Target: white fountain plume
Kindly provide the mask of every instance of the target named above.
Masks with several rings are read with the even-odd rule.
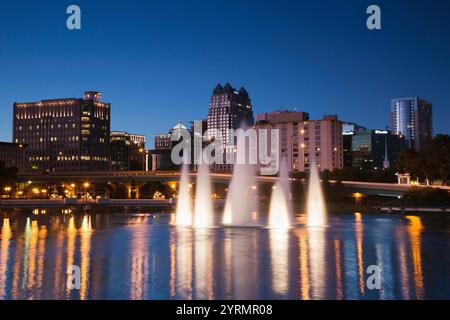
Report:
[[[326,226],[326,212],[325,203],[321,187],[320,182],[318,171],[316,166],[314,162],[312,162],[310,168],[310,175],[308,192],[307,203],[307,226]]]
[[[290,193],[289,176],[287,169],[287,164],[285,160],[282,160],[280,168],[280,173],[276,184],[273,188],[270,204],[268,225],[270,229],[271,228],[286,229],[292,227],[292,219],[291,208],[289,198]]]
[[[192,200],[190,192],[190,184],[188,174],[189,176],[189,170],[188,165],[184,162],[182,166],[182,170],[179,188],[179,192],[177,200],[176,213],[176,219],[175,224],[181,226],[187,226],[192,225],[192,218],[193,214],[192,209]]]
[[[195,206],[194,223],[194,227],[199,228],[204,228],[213,227],[213,209],[211,195],[211,185],[209,169],[209,165],[205,161],[205,157],[203,157],[203,161],[198,167],[196,186]]]
[[[241,164],[235,164],[232,179],[227,196],[222,222],[223,224],[233,226],[254,226],[258,224],[253,217],[257,209],[257,189],[255,175],[255,169],[253,165]]]

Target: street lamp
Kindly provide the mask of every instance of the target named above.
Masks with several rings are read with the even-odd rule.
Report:
[[[88,199],[88,188],[90,187],[90,183],[89,182],[85,182],[83,185],[85,189],[85,198]]]
[[[38,196],[40,194],[40,190],[38,188],[34,188],[33,187],[32,192],[35,196]]]
[[[12,190],[11,187],[7,186],[8,187],[4,187],[4,190],[7,195],[9,195],[10,191]]]
[[[355,200],[355,204],[361,204],[362,194],[358,192],[354,193],[353,192],[353,196]]]

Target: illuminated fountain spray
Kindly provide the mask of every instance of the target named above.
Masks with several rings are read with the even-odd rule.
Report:
[[[321,187],[320,182],[318,171],[316,165],[312,161],[310,169],[310,175],[308,192],[307,203],[307,226],[326,226],[326,211],[324,199]]]
[[[189,172],[188,164],[183,163],[178,196],[177,200],[176,213],[176,219],[175,224],[182,226],[187,226],[192,224],[192,201],[190,191],[190,185],[188,176]]]
[[[214,226],[213,217],[213,209],[211,195],[211,185],[209,169],[209,165],[203,161],[198,167],[196,186],[195,206],[194,223],[194,227],[199,228],[206,228]]]
[[[254,226],[258,224],[254,214],[256,212],[257,208],[256,198],[257,194],[255,178],[255,170],[253,165],[239,164],[235,164],[232,179],[227,196],[223,217],[222,223],[226,225],[235,226]]]
[[[290,191],[289,184],[289,176],[287,170],[287,166],[286,161],[282,161],[280,168],[280,173],[276,184],[273,188],[270,204],[269,215],[269,220],[268,224],[269,228],[273,228],[284,229],[290,228],[292,224],[290,203],[289,198]]]

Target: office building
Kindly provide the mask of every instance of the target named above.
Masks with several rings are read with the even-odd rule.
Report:
[[[27,162],[25,156],[25,152],[27,145],[13,143],[5,142],[0,142],[0,162],[2,162],[6,168],[17,168],[18,172],[21,173],[25,171]]]
[[[343,122],[342,128],[343,142],[343,166],[346,167],[352,167],[353,163],[352,158],[353,155],[352,150],[352,138],[355,133],[358,132],[367,130],[366,128],[355,123],[351,122]]]
[[[393,134],[404,136],[407,144],[408,148],[419,151],[423,143],[428,139],[432,139],[432,104],[428,101],[415,97],[409,97],[407,98],[392,99],[391,104],[391,126]]]
[[[111,171],[137,171],[146,170],[147,167],[146,162],[145,136],[141,135],[118,131],[113,131],[110,135],[111,157]]]
[[[267,129],[271,128],[275,128],[279,130],[280,140],[280,156],[287,161],[290,171],[300,171],[300,163],[299,142],[300,140],[299,129],[305,121],[309,121],[309,114],[305,112],[283,110],[281,111],[277,111],[259,114],[256,115],[256,128],[260,129],[263,128]]]
[[[110,170],[110,104],[102,101],[100,92],[89,91],[84,93],[84,98],[68,98],[45,100],[36,102],[14,103],[13,118],[13,141],[18,144],[24,144],[28,145],[26,156],[31,165],[32,171],[39,173],[98,171],[105,171]]]
[[[172,141],[171,138],[172,134],[178,130],[187,130],[187,127],[179,120],[166,134],[156,134],[154,137],[154,142],[155,148],[149,151],[149,158],[151,170],[154,171],[175,170],[179,168],[179,166],[174,164],[171,157],[172,148],[179,142],[177,141]]]
[[[250,98],[248,93],[243,86],[238,91],[228,83],[224,86],[218,84],[213,91],[210,101],[207,123],[208,132],[212,134],[207,138],[214,139],[219,133],[222,139],[224,147],[224,152],[232,152],[234,151],[225,149],[226,142],[232,139],[228,131],[230,129],[236,130],[242,127],[248,127],[254,123],[253,111]],[[225,153],[224,154],[224,164],[218,164],[212,165],[212,170],[217,171],[232,171],[233,166],[225,163]]]
[[[179,121],[170,129],[168,133],[160,134],[156,134],[154,137],[154,144],[155,150],[171,150],[174,144],[171,140],[171,134],[177,130],[185,130],[188,128],[180,121]]]
[[[314,162],[320,170],[331,170],[343,167],[342,122],[334,115],[329,115],[320,120],[310,120],[308,113],[292,111],[277,111],[269,113],[258,114],[256,128],[275,128],[279,130],[280,140],[281,157],[287,160],[290,171],[308,171],[312,162]]]
[[[356,132],[352,135],[348,135],[351,139],[352,149],[352,162],[351,166],[365,170],[378,170],[389,167],[394,164],[402,150],[404,145],[404,139],[398,135],[392,135],[390,131],[386,130],[367,130]]]

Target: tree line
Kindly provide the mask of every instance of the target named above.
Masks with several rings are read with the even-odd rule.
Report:
[[[442,185],[448,185],[450,181],[450,136],[441,134],[431,139],[430,139],[423,144],[420,151],[408,150],[402,153],[397,161],[396,165],[398,172],[411,174],[412,178],[416,178],[429,184],[438,183]]]

